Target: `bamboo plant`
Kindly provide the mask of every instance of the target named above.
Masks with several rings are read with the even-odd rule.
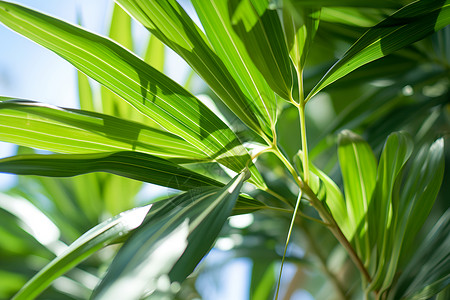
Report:
[[[53,152],[39,155],[24,147],[15,156],[0,159],[0,172],[22,175],[18,185],[1,198],[11,202],[26,199],[53,221],[70,245],[61,252],[32,239],[18,224],[15,214],[3,207],[0,211],[9,226],[21,234],[15,237],[0,232],[18,243],[30,245],[45,264],[36,274],[20,274],[17,289],[1,290],[15,299],[35,299],[40,294],[62,297],[56,283],[64,278],[83,286],[82,294],[63,292],[70,299],[194,299],[192,281],[209,269],[199,263],[219,240],[238,234],[242,239],[230,252],[253,260],[251,282],[248,294],[250,299],[288,299],[296,289],[306,289],[318,299],[427,299],[434,296],[446,298],[450,278],[448,190],[448,172],[444,166],[449,127],[450,0],[389,1],[343,1],[190,0],[200,23],[196,23],[177,0],[116,0],[109,38],[45,14],[7,1],[0,1],[0,23],[59,55],[78,69],[80,108],[65,108],[13,97],[0,97],[0,141]],[[188,82],[183,87],[164,74],[164,44],[185,60],[192,70],[192,78],[202,82],[202,94]],[[134,53],[130,18],[143,25],[152,34],[147,52],[140,56]],[[170,195],[147,200],[139,205],[135,199],[143,181],[176,190]],[[227,221],[228,217],[249,214],[256,220],[246,229],[233,228]],[[283,286],[284,262],[296,267],[296,274]],[[101,101],[95,99],[87,76],[101,84]],[[294,244],[307,251],[299,258],[288,251]],[[317,120],[331,108],[334,115],[320,124]],[[88,285],[76,271],[92,274]],[[32,192],[37,186],[51,205]],[[333,257],[340,253],[343,258],[339,265]],[[323,288],[311,287],[316,279]],[[304,270],[316,270],[309,277]],[[284,245],[283,252],[273,245]]]

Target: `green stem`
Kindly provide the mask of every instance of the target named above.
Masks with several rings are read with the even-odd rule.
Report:
[[[301,133],[301,144],[303,155],[304,182],[309,185],[309,176],[310,178],[309,169],[308,147],[307,144],[306,126],[305,113],[305,105],[306,105],[304,97],[303,86],[303,73],[301,70],[298,73],[299,98],[299,102],[297,107],[299,111],[299,117]]]
[[[361,260],[356,253],[354,249],[350,243],[344,235],[339,227],[333,217],[325,207],[324,205],[317,197],[308,185],[302,181],[291,164],[283,155],[277,147],[274,152],[285,165],[302,191],[304,196],[316,210],[319,214],[321,218],[328,226],[330,230],[335,237],[346,250],[352,260],[367,282],[371,282],[372,280],[367,270]]]
[[[279,290],[284,263],[288,245],[290,240],[291,235],[295,221],[301,199],[302,194],[300,190],[296,203],[296,204],[291,221],[287,237],[286,239],[285,246],[281,263],[279,275],[277,285],[275,299],[278,299]]]

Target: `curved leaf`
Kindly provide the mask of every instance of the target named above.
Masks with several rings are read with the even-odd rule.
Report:
[[[385,278],[387,269],[389,265],[388,258],[393,250],[395,239],[395,228],[396,214],[398,213],[399,195],[401,184],[403,168],[410,157],[412,152],[413,144],[411,137],[407,134],[403,132],[397,132],[389,135],[382,152],[379,164],[377,176],[377,180],[368,214],[369,220],[369,225],[372,229],[369,235],[371,245],[376,245],[376,258],[372,261],[376,266],[376,273],[369,287],[372,291],[380,288]]]
[[[181,190],[186,190],[201,186],[223,186],[223,184],[212,179],[189,170],[169,161],[151,155],[130,151],[125,152],[86,154],[77,154],[27,155],[21,155],[0,159],[0,172],[12,173],[19,175],[34,175],[56,177],[67,177],[94,172],[106,172],[126,177],[137,180]]]
[[[370,258],[372,247],[369,240],[369,215],[369,208],[371,204],[372,195],[376,184],[377,164],[375,157],[368,143],[364,141],[361,137],[348,130],[345,130],[339,134],[338,149],[339,162],[343,179],[348,219],[351,230],[350,235],[346,237],[356,245],[356,250],[359,256],[368,264]]]
[[[207,158],[203,154],[184,140],[173,134],[138,123],[103,114],[74,109],[67,109],[26,100],[18,100],[7,98],[0,98],[0,121],[0,138],[4,141],[26,146],[63,153],[81,153],[104,152],[128,150],[134,150],[178,161],[189,161],[204,160]]]
[[[287,43],[291,58],[298,73],[301,74],[304,68],[307,55],[319,25],[321,10],[319,9],[306,9],[296,10],[288,3],[284,5],[283,12],[283,17],[284,27]]]
[[[393,0],[379,0],[375,1],[371,0],[287,0],[297,7],[329,7],[327,6],[336,7],[346,6],[355,7],[364,7],[385,8],[393,8],[398,7],[398,3]]]
[[[251,158],[236,136],[216,115],[196,98],[176,83],[146,63],[124,48],[108,39],[89,32],[78,27],[18,5],[0,1],[0,21],[12,29],[53,51],[70,62],[81,71],[93,78],[127,101],[140,111],[151,118],[162,127],[168,131],[181,137],[207,156],[221,163],[236,172],[242,171]],[[265,187],[260,174],[253,168],[253,181],[260,186]]]
[[[242,41],[250,55],[250,57],[269,85],[277,94],[286,99],[290,99],[293,82],[293,71],[281,22],[279,18],[277,10],[271,8],[268,1],[242,0],[232,0],[228,1],[214,1],[217,10],[228,11],[228,19],[224,22],[230,22],[231,27]],[[221,2],[227,4],[227,7],[217,5]]]
[[[93,253],[102,248],[106,245],[114,243],[123,238],[136,228],[140,226],[152,205],[133,209],[122,213],[96,226],[84,234],[67,248],[64,252],[59,255],[40,271],[14,296],[13,300],[29,299],[33,299],[49,286],[49,284],[55,279],[74,267]]]
[[[254,54],[252,50],[248,51],[242,41],[233,28],[231,20],[232,16],[226,1],[197,1],[192,2],[205,30],[208,39],[214,50],[226,66],[230,73],[239,85],[241,89],[251,101],[247,103],[249,111],[254,111],[260,121],[270,128],[273,126],[276,120],[276,96],[269,86],[260,72],[256,67],[252,60]]]
[[[230,213],[239,194],[240,189],[246,177],[245,173],[241,173],[222,189],[214,188],[204,188],[190,191],[177,197],[156,204],[147,221],[122,247],[112,263],[105,277],[95,290],[92,299],[109,299],[113,298],[140,299],[145,295],[156,293],[173,293],[174,282],[181,283],[194,269],[197,264],[212,246],[220,230]],[[168,288],[162,289],[161,281]]]
[[[253,94],[248,94],[241,89],[237,80],[232,76],[223,62],[212,49],[204,34],[175,0],[117,0],[117,2],[132,16],[141,23],[153,34],[165,44],[171,48],[178,54],[196,71],[227,106],[248,126],[256,132],[262,135],[272,136],[270,125],[270,121],[267,115],[261,114],[263,107],[257,107],[253,102]]]
[[[450,209],[446,211],[427,234],[425,238],[419,245],[403,272],[402,272],[394,286],[393,290],[389,292],[389,300],[398,299],[428,299],[441,290],[449,285],[450,277],[450,257],[449,253],[450,245]]]
[[[325,75],[316,85],[306,98],[306,102],[325,87],[356,69],[370,62],[385,56],[395,51],[413,43],[441,29],[450,24],[450,0],[419,0],[404,7],[395,13],[367,31],[344,55]]]
[[[411,168],[408,173],[402,190],[397,209],[394,205],[393,230],[394,237],[388,266],[382,287],[382,290],[388,289],[392,283],[397,270],[398,263],[402,257],[410,257],[410,252],[414,253],[413,246],[416,236],[429,214],[438,194],[442,182],[444,171],[444,142],[442,137],[430,146],[424,146],[414,159]]]

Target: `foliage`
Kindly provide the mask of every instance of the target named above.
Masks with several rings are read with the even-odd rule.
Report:
[[[114,296],[129,299],[194,299],[201,290],[202,275],[215,273],[208,260],[198,264],[211,249],[227,242],[231,259],[246,257],[252,261],[248,299],[278,299],[280,281],[282,298],[289,299],[296,290],[306,290],[319,300],[332,295],[337,299],[421,299],[448,294],[449,275],[448,192],[449,172],[444,166],[448,161],[450,45],[450,0],[389,1],[297,1],[229,0],[191,1],[201,25],[197,25],[176,0],[116,0],[108,39],[83,28],[12,3],[0,0],[0,22],[67,60],[78,69],[80,109],[58,107],[23,99],[0,97],[0,140],[20,145],[16,156],[0,159],[0,171],[20,175],[19,184],[0,196],[0,252],[2,261],[0,296],[31,300],[40,294],[47,299],[110,299]],[[184,87],[164,75],[164,43],[185,60],[193,72]],[[131,16],[152,34],[142,58],[134,53]],[[43,241],[22,213],[22,207],[50,223],[55,233],[51,240]],[[169,195],[139,202],[135,199],[144,181],[172,189]],[[281,276],[284,262],[296,270],[287,283]],[[88,76],[101,84],[101,97],[95,97]],[[232,225],[239,218],[254,220],[244,226]],[[28,147],[55,152],[51,154],[38,154]],[[203,82],[201,89],[190,84],[191,80]]]

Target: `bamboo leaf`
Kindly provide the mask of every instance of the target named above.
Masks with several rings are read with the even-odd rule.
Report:
[[[402,257],[410,257],[415,239],[418,232],[427,218],[436,199],[442,180],[444,172],[444,143],[442,138],[429,147],[424,146],[414,159],[412,166],[407,175],[406,181],[402,189],[398,206],[394,214],[392,227],[395,235],[392,252],[382,287],[382,291],[388,289],[391,285],[397,270],[398,263]]]
[[[271,8],[268,1],[242,0],[237,0],[233,1],[228,1],[228,7],[223,5],[219,7],[218,3],[227,3],[222,1],[215,1],[216,10],[227,11],[229,20],[225,20],[225,22],[230,22],[231,27],[242,41],[248,52],[251,53],[250,57],[269,85],[276,93],[285,99],[290,99],[293,82],[293,71],[289,56],[281,22],[276,9]]]
[[[248,51],[244,43],[235,31],[231,20],[232,16],[226,1],[199,1],[197,0],[192,2],[201,21],[209,41],[218,57],[221,59],[230,73],[239,85],[241,89],[251,101],[247,103],[248,107],[247,110],[253,111],[261,122],[270,129],[275,124],[276,118],[276,104],[277,98],[251,59],[255,56],[254,51]]]
[[[450,0],[419,0],[408,5],[399,10],[392,15],[368,30],[344,55],[325,75],[316,85],[306,98],[306,102],[325,87],[356,69],[370,62],[385,56],[395,51],[411,44],[441,29],[450,24]]]
[[[397,217],[399,201],[399,193],[401,185],[402,171],[412,152],[413,145],[412,140],[405,132],[397,132],[389,135],[381,155],[377,175],[377,180],[368,214],[369,220],[369,227],[374,229],[369,234],[371,245],[376,245],[377,253],[377,260],[371,262],[376,264],[376,272],[372,282],[368,288],[371,290],[380,288],[385,278],[387,269],[389,265],[388,257],[390,257],[395,242],[394,223]]]
[[[312,163],[310,163],[310,186],[313,191],[321,201],[325,202],[331,213],[342,231],[346,237],[354,235],[354,228],[349,225],[346,204],[342,193],[340,189],[334,181]],[[303,156],[300,150],[295,157],[301,164],[300,169],[303,174],[303,162],[302,160]]]
[[[130,151],[121,152],[90,154],[64,154],[42,155],[21,155],[5,158],[0,160],[0,172],[12,173],[19,175],[34,175],[56,177],[69,177],[92,172],[106,172],[137,180],[181,190],[186,190],[201,186],[224,186],[221,183],[202,175],[189,170],[169,161],[151,155]]]
[[[112,92],[107,87],[101,86],[102,110],[103,113],[143,123],[147,123],[148,118],[137,110],[131,105],[125,101],[120,97]],[[133,46],[131,22],[131,18],[121,7],[116,4],[114,4],[108,35],[111,39],[118,43],[130,51],[133,51]]]
[[[162,72],[164,71],[165,53],[165,48],[164,44],[153,35],[151,35],[149,41],[144,57],[144,60],[150,65],[159,71]]]
[[[290,51],[290,55],[298,74],[302,74],[307,55],[319,25],[319,20],[321,13],[321,9],[313,9],[307,8],[295,11],[288,1],[284,7],[283,14],[284,27],[288,48]]]
[[[91,33],[78,27],[15,4],[0,1],[0,21],[12,29],[53,51],[70,62],[81,71],[95,79],[130,103],[137,109],[151,118],[162,127],[168,131],[181,137],[202,153],[236,172],[241,172],[249,161],[250,157],[233,132],[209,109],[196,98],[169,78],[144,62],[129,51],[108,39]],[[262,179],[256,168],[252,168],[253,182],[261,187],[265,187]]]
[[[141,23],[153,34],[165,44],[171,48],[183,58],[205,81],[226,105],[248,126],[260,135],[272,136],[267,116],[263,116],[265,121],[261,123],[254,111],[255,106],[252,98],[241,90],[238,83],[229,72],[224,64],[211,47],[204,34],[190,18],[180,5],[174,0],[153,0],[149,1],[139,0],[116,0],[128,13]]]
[[[329,7],[327,6],[336,7],[346,6],[355,7],[363,7],[384,8],[393,8],[398,7],[398,2],[391,0],[380,0],[376,1],[368,0],[287,0],[293,5],[299,7]]]
[[[91,87],[87,76],[82,73],[78,71],[77,71],[78,93],[80,108],[83,110],[91,111],[95,111],[93,96]]]
[[[339,134],[338,151],[339,162],[343,178],[346,204],[348,217],[349,226],[352,230],[351,234],[346,237],[355,244],[358,255],[367,263],[369,262],[372,246],[369,240],[369,208],[371,204],[372,195],[376,184],[377,164],[375,157],[368,143],[364,141],[361,137],[348,130],[344,130]]]
[[[96,226],[84,234],[67,248],[64,252],[59,255],[29,281],[26,284],[14,297],[13,300],[29,299],[33,299],[49,286],[49,284],[55,279],[74,267],[93,253],[107,245],[113,243],[129,234],[131,231],[140,226],[152,205],[133,209],[122,213]]]
[[[205,156],[194,147],[179,137],[164,131],[133,122],[107,115],[75,109],[67,109],[26,100],[8,100],[8,98],[0,98],[0,121],[0,138],[4,141],[31,147],[64,153],[84,153],[134,150],[170,159],[185,161],[205,160]]]
[[[448,251],[450,244],[450,210],[447,210],[440,218],[433,227],[426,235],[425,239],[420,243],[414,254],[409,261],[406,267],[399,277],[393,288],[389,293],[389,300],[398,299],[428,299],[449,285],[450,275],[450,257]]]
[[[122,247],[112,263],[105,277],[95,290],[92,299],[109,299],[114,298],[141,299],[144,295],[148,296],[155,293],[174,293],[175,282],[180,283],[190,274],[201,259],[211,247],[225,221],[230,214],[246,176],[245,173],[241,173],[222,189],[214,188],[204,188],[190,191],[177,197],[155,204],[154,210],[145,223]],[[166,289],[161,287],[166,285]]]

